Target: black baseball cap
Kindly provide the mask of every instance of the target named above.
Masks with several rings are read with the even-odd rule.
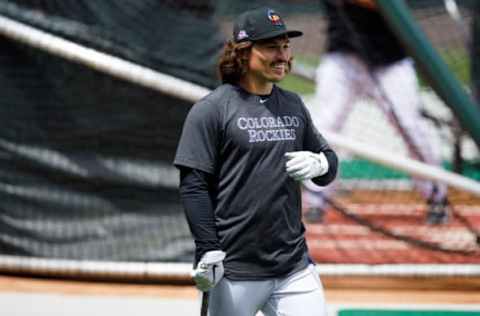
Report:
[[[283,35],[287,35],[289,38],[303,36],[303,32],[295,30],[287,30],[286,26],[279,14],[275,10],[268,8],[260,8],[244,12],[238,16],[234,23],[233,30],[233,40],[236,42],[251,41],[255,41],[272,38]]]

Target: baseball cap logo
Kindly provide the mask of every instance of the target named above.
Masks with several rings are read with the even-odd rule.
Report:
[[[243,39],[248,38],[248,35],[246,31],[244,30],[240,30],[238,33],[237,37],[237,41],[239,41]]]
[[[279,15],[274,11],[270,9],[267,12],[268,19],[273,23],[271,24],[278,25],[283,25],[283,22]]]

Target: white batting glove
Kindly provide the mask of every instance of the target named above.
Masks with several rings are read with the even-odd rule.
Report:
[[[192,271],[191,275],[196,284],[196,286],[199,290],[204,292],[208,291],[216,285],[220,281],[223,276],[224,272],[223,261],[226,255],[225,252],[218,250],[209,251],[204,254],[198,264],[196,269]]]
[[[294,179],[298,181],[303,181],[311,179],[316,177],[321,176],[327,173],[329,168],[328,160],[323,152],[317,154],[309,151],[297,151],[295,152],[287,152],[285,155],[288,159],[286,163],[286,171],[289,176]]]

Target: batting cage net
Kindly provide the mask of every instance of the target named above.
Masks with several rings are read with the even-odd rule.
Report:
[[[184,117],[193,101],[153,90],[152,70],[205,87],[214,87],[216,55],[222,44],[222,39],[212,18],[212,8],[207,5],[178,6],[176,2],[141,1],[137,2],[109,1],[94,3],[90,1],[1,1],[0,6],[4,31],[9,37],[2,39],[1,68],[2,103],[1,110],[1,228],[0,249],[3,254],[25,255],[38,257],[124,261],[191,261],[192,242],[182,214],[177,192],[178,174],[171,164]],[[116,59],[100,56],[94,52],[103,52]]]
[[[401,63],[368,67],[360,85],[339,89],[329,83],[325,75],[336,75],[331,69],[337,60],[326,52],[321,55],[315,78],[317,82],[315,92],[307,102],[320,127],[333,128],[348,139],[363,144],[362,153],[356,151],[340,149],[342,159],[340,181],[325,190],[307,183],[304,196],[306,220],[312,224],[310,231],[311,249],[321,260],[336,262],[347,255],[352,262],[371,263],[395,262],[400,263],[433,261],[446,262],[479,262],[479,221],[478,196],[443,182],[447,179],[434,172],[427,182],[415,172],[392,166],[404,157],[409,157],[440,169],[453,171],[465,177],[478,180],[478,149],[472,139],[466,137],[457,118],[431,86],[431,78],[422,71],[424,65],[417,63],[417,83],[410,72],[401,70]],[[467,95],[474,89],[472,63],[478,54],[473,43],[475,36],[472,26],[475,19],[475,6],[464,1],[460,7],[453,1],[411,1],[408,8],[415,21],[446,64],[452,75]],[[377,45],[364,37],[364,33],[356,31],[362,21],[339,8],[340,16],[353,34],[355,48],[362,54],[378,54],[376,50],[389,49],[379,40]],[[322,85],[341,94],[347,93],[349,98],[339,113],[334,113],[333,118],[328,117],[335,110],[327,106],[321,110],[323,104],[330,102],[339,106],[338,95],[322,91]],[[380,165],[372,162],[380,160],[366,154],[379,150],[388,152],[389,163]],[[344,90],[370,88],[355,99]],[[361,71],[356,62],[348,61],[346,65]],[[325,25],[322,34],[326,34],[328,25]],[[365,258],[361,253],[370,253]],[[341,82],[352,85],[351,81]]]
[[[347,113],[340,114],[341,128],[331,130],[322,125],[324,104],[318,94],[322,87],[317,76],[325,56],[327,20],[325,8],[320,1],[192,1],[94,1],[64,0],[25,1],[9,0],[0,2],[0,35],[2,39],[0,58],[0,121],[0,268],[9,271],[25,271],[41,265],[43,273],[51,258],[68,265],[56,270],[82,273],[81,262],[99,262],[99,270],[107,271],[112,263],[191,263],[193,256],[193,245],[177,192],[178,174],[172,162],[183,121],[191,105],[218,84],[215,72],[216,59],[224,42],[230,37],[232,18],[244,10],[260,6],[270,6],[281,12],[290,28],[304,30],[304,36],[292,41],[295,58],[293,73],[280,85],[301,94],[315,121],[341,157],[339,178],[328,192],[304,183],[304,211],[309,248],[316,263],[355,264],[479,263],[480,186],[477,147],[462,123],[432,88],[428,77],[418,71],[419,106],[413,114],[425,127],[424,133],[407,133],[389,109],[398,100],[384,97],[388,89],[371,76],[372,91],[351,102]],[[409,1],[410,11],[467,95],[474,95],[478,76],[475,55],[478,51],[478,8],[465,1],[424,1]],[[412,146],[412,142],[432,148],[430,160]],[[425,195],[421,185],[439,195],[435,199]],[[144,278],[146,265],[135,267]],[[354,37],[361,45],[362,37],[353,30]],[[118,274],[128,274],[129,266]],[[379,106],[378,94],[385,104]]]

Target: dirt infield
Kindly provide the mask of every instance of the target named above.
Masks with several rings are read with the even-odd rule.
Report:
[[[387,304],[480,304],[479,296],[480,290],[480,277],[474,278],[410,278],[368,277],[322,277],[328,302],[334,304],[377,303],[381,302]],[[198,298],[198,293],[192,285],[138,284],[128,283],[94,282],[57,279],[48,279],[2,275],[0,279],[0,292],[31,293],[53,293],[66,295],[131,296],[154,297],[176,299],[189,299],[194,300]]]

